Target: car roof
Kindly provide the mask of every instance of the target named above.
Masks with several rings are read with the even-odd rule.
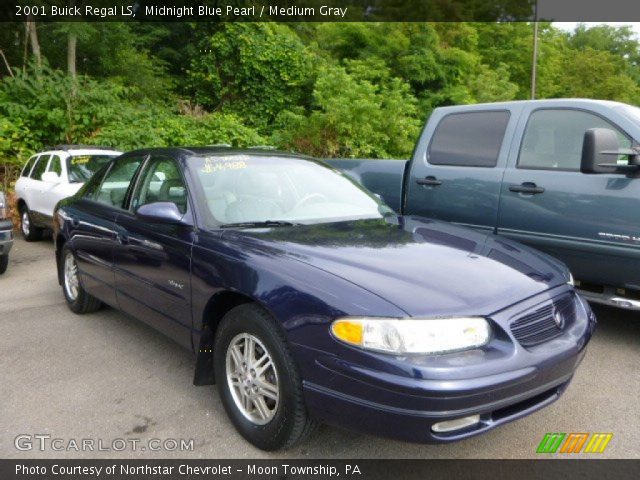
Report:
[[[164,147],[142,149],[126,153],[132,155],[144,153],[154,154],[155,153],[162,153],[184,156],[212,156],[235,155],[243,155],[259,157],[270,156],[275,156],[293,158],[302,158],[313,159],[313,157],[299,153],[283,151],[267,147],[260,147],[238,148],[216,145],[212,146]]]

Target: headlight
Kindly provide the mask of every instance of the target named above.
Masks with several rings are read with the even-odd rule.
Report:
[[[332,323],[331,330],[334,336],[341,341],[364,349],[395,354],[428,354],[443,353],[474,348],[484,345],[490,340],[491,330],[489,323],[483,318],[474,317],[459,318],[419,319],[357,318],[339,318]]]

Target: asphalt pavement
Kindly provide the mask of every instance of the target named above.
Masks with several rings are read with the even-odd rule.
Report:
[[[81,317],[68,310],[56,277],[52,240],[28,244],[18,237],[12,251],[8,271],[0,277],[0,458],[378,458],[536,458],[536,448],[546,432],[591,432],[614,434],[601,458],[640,458],[640,314],[596,306],[599,324],[585,358],[566,393],[556,403],[536,413],[472,439],[448,445],[422,445],[389,440],[324,426],[307,442],[286,452],[268,453],[255,449],[237,434],[225,414],[214,386],[193,387],[194,356],[146,325],[110,308]],[[588,454],[578,454],[571,457],[594,457]],[[188,450],[180,450],[181,439]]]

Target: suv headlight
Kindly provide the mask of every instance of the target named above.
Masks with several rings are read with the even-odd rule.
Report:
[[[346,317],[337,319],[331,324],[331,332],[338,340],[364,349],[387,353],[400,354],[429,354],[444,353],[475,348],[486,344],[491,336],[491,328],[489,324],[484,318],[475,317],[425,319],[403,319]]]

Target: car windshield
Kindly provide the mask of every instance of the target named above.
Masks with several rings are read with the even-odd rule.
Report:
[[[113,154],[91,154],[87,155],[72,155],[67,160],[67,168],[69,180],[70,183],[82,183],[88,180],[93,174],[110,160],[118,155]]]
[[[232,154],[216,156],[200,156],[192,158],[190,164],[197,173],[207,209],[216,225],[255,224],[266,223],[270,226],[293,224],[310,224],[359,219],[378,218],[393,214],[392,210],[372,194],[340,172],[312,160],[292,157]]]

